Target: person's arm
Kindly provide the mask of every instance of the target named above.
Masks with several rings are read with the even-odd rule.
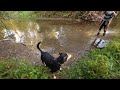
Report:
[[[113,12],[113,16],[116,17],[118,13],[114,11]],[[109,24],[110,25],[113,18],[112,17],[109,21],[108,26],[109,28]]]

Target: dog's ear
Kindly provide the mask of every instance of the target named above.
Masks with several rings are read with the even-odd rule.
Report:
[[[59,53],[60,56],[62,53]]]

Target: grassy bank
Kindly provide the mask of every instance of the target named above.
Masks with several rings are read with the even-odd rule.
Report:
[[[84,57],[80,59],[77,63],[77,64],[74,65],[68,69],[64,70],[61,74],[60,72],[60,76],[61,78],[74,79],[80,79],[78,78],[83,79],[116,79],[120,78],[120,38],[114,38],[111,42],[109,42],[108,46],[106,48],[99,50],[101,49],[97,49],[90,51],[90,53]]]
[[[15,58],[11,58],[9,59],[4,59],[0,60],[0,79],[47,79],[51,78],[50,74],[48,74],[49,71],[47,70],[49,69],[43,66],[35,65],[29,64],[31,63],[25,62],[23,59],[22,61]]]

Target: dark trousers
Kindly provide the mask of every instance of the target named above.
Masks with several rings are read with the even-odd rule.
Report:
[[[103,21],[102,19],[101,24],[99,29],[100,31],[103,27],[104,29],[105,32],[107,26],[109,23],[109,21]]]

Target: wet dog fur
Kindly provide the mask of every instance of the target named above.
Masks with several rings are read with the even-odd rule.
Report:
[[[41,59],[43,64],[44,64],[51,69],[52,74],[53,73],[59,70],[60,70],[61,63],[62,65],[66,60],[67,62],[68,55],[65,53],[59,53],[59,57],[57,58],[55,58],[47,52],[42,51],[39,46],[41,42],[40,41],[37,45],[37,49],[41,52]]]

